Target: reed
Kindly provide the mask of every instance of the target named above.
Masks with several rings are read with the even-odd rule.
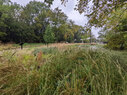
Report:
[[[60,49],[54,52],[49,52],[49,50],[45,53],[42,52],[38,53],[38,56],[31,55],[13,56],[10,60],[9,57],[6,59],[6,55],[4,56],[6,60],[2,60],[2,64],[0,64],[0,95],[127,95],[127,72],[126,70],[127,64],[123,63],[122,64],[122,59],[115,55],[110,53],[109,51],[93,50],[86,49],[82,48],[76,48],[72,47],[74,48],[68,48],[63,50]],[[43,65],[41,65],[39,69],[37,68],[38,64],[42,61],[43,61]],[[35,58],[40,57],[37,59]]]

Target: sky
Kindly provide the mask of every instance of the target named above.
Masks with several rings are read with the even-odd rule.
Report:
[[[72,0],[69,0],[66,4],[66,6],[62,5],[61,4],[61,0],[54,0],[53,5],[52,4],[51,9],[56,9],[54,8],[59,7],[59,9],[60,9],[67,15],[69,19],[73,20],[75,23],[75,24],[83,26],[87,23],[88,19],[87,21],[87,17],[84,16],[84,14],[80,14],[78,11],[74,10],[76,3],[77,5],[77,0],[73,0],[73,3]],[[31,1],[33,0],[10,0],[13,2],[18,2],[16,3],[20,4],[24,6]],[[94,37],[98,37],[98,33],[100,29],[92,28],[92,33],[96,36]],[[35,0],[38,1],[44,1],[42,0]]]

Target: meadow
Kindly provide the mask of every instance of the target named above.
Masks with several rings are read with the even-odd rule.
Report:
[[[1,45],[0,48],[0,95],[127,95],[127,51],[119,51],[109,50],[102,48],[103,47],[99,45],[79,44],[66,44],[62,43],[64,44],[51,44],[47,47],[46,45],[42,44],[27,44],[25,45],[23,50],[22,51],[18,45],[11,44],[9,45]]]

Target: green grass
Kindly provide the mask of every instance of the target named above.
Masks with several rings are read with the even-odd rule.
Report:
[[[43,52],[43,54],[54,54],[58,52],[58,49],[55,47],[48,47],[50,48],[44,47],[46,48],[35,49],[33,52],[34,55],[36,55],[40,52]]]
[[[25,43],[24,46],[35,46],[44,45],[44,43]]]
[[[124,51],[111,51],[113,54],[119,56],[122,60],[123,63],[127,64],[127,50],[122,50]]]
[[[90,50],[87,48],[68,47],[67,49],[59,50],[55,48],[43,48],[39,50],[36,51],[40,51],[44,52],[40,61],[37,60],[36,56],[32,55],[12,56],[11,51],[9,54],[5,53],[2,60],[0,61],[4,64],[0,64],[0,95],[127,95],[127,69],[126,71],[127,65],[123,61],[124,59],[116,55],[119,53],[114,53],[107,50]],[[50,54],[51,56],[49,57],[45,57],[45,56]],[[122,56],[125,53],[121,53]]]
[[[108,53],[104,53],[99,51],[80,50],[75,49],[77,50],[69,50],[62,53],[57,56],[53,57],[51,62],[46,64],[44,68],[42,68],[42,72],[44,72],[44,73],[42,77],[42,84],[41,86],[43,90],[42,89],[41,95],[52,95],[50,94],[59,95],[104,95],[125,95],[127,94],[126,90],[127,90],[126,86],[127,80],[127,74],[124,68],[127,65],[120,65],[122,64],[116,61],[121,59],[118,59],[117,56],[112,56],[112,55]]]

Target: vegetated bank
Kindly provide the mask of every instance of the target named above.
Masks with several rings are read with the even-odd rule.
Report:
[[[12,57],[10,53],[8,54],[7,52],[3,54],[3,58],[0,61],[3,64],[0,64],[0,91],[1,95],[55,95],[126,95],[127,93],[127,64],[123,63],[122,59],[120,59],[120,57],[110,53],[108,50],[94,50],[96,49],[91,50],[87,48],[81,47],[70,47],[66,49],[50,48],[37,50],[36,49],[34,53],[38,56],[30,55],[14,56]]]

